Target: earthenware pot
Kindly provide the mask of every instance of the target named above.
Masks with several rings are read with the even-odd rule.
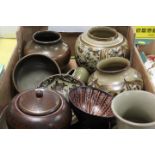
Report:
[[[37,31],[39,32],[35,32],[32,37],[32,40],[28,42],[24,49],[24,55],[30,54],[33,53],[38,53],[43,54],[53,59],[57,62],[61,69],[65,68],[68,63],[70,59],[71,53],[70,49],[67,44],[63,41],[60,33],[53,31]]]
[[[143,91],[137,90],[139,91],[127,91],[122,93],[118,95],[112,100],[112,104],[111,106],[113,113],[117,119],[117,124],[115,128],[124,129],[129,129],[133,128],[144,129],[155,128],[155,95],[151,93]]]
[[[83,67],[78,67],[74,69],[70,69],[72,70],[68,71],[68,74],[72,76],[78,80],[79,80],[87,84],[89,76],[90,76],[89,72],[87,71],[88,70]]]
[[[75,49],[75,53],[77,64],[84,67],[90,72],[94,72],[96,68],[98,61],[112,57],[122,57],[129,58],[129,52],[128,43],[126,39],[122,34],[118,32],[114,29],[109,27],[105,27],[101,26],[103,27],[94,27],[79,36],[76,42]]]
[[[130,67],[130,63],[127,59],[119,57],[114,57],[109,59],[101,60],[97,65],[97,69],[90,77],[88,81],[88,85],[98,88],[107,92],[111,94],[112,95],[116,95],[126,90],[139,90],[143,89],[143,81],[141,76],[139,72],[134,69]]]
[[[24,57],[17,62],[14,68],[12,75],[13,83],[17,91],[20,92],[31,89],[35,89],[42,80],[51,75],[61,73],[60,69],[58,65],[55,61],[44,55],[38,54],[31,54]]]
[[[54,75],[47,78],[42,81],[38,86],[38,88],[41,88],[46,89],[50,91],[54,90],[56,91],[63,96],[64,96],[64,98],[68,101],[69,101],[68,97],[70,90],[70,89],[81,86],[84,86],[84,83],[76,79],[70,75],[68,74],[56,74],[58,75]],[[75,124],[77,122],[77,118],[75,116],[73,112],[72,115],[72,124]]]
[[[73,110],[77,117],[80,123],[82,128],[111,128],[114,121],[114,116],[111,109],[111,104],[112,96],[109,94],[98,89],[90,87],[84,86],[86,87],[79,87],[71,89],[70,93],[69,94],[69,99],[72,106]]]
[[[37,89],[33,90],[29,90],[24,92],[14,97],[6,112],[6,120],[9,127],[10,128],[26,128],[35,128],[39,129],[44,128],[67,128],[70,126],[71,120],[71,110],[69,105],[63,97],[55,91],[50,91],[42,89]]]

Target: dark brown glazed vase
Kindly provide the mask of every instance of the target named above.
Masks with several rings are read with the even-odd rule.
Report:
[[[71,56],[71,52],[69,46],[63,41],[60,33],[53,31],[38,31],[34,33],[32,37],[32,40],[27,43],[24,49],[24,55],[30,54],[33,53],[40,53],[45,55],[53,59],[57,62],[61,69],[65,68],[69,62]]]
[[[22,129],[41,129],[45,128],[46,129],[50,128],[52,129],[69,128],[71,121],[71,110],[68,103],[66,101],[61,95],[54,91],[50,91],[42,89],[34,89],[36,90],[32,90],[26,91],[14,97],[6,112],[6,120],[9,128]]]

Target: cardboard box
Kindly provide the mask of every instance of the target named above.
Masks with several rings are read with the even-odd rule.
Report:
[[[143,52],[147,55],[151,55],[151,54],[155,55],[155,40],[153,40],[147,44],[143,45],[138,45],[138,49],[137,47],[136,50],[138,54],[139,56],[141,51],[142,52]],[[149,80],[149,84],[153,92],[154,94],[155,92],[155,85],[151,80],[151,78],[144,65],[145,73],[146,71],[146,76]]]
[[[0,85],[0,112],[4,107],[4,106],[10,103],[12,98],[16,95],[16,92],[13,86],[11,77],[12,75],[12,71],[16,63],[22,55],[22,50],[26,43],[26,42],[30,40],[33,33],[38,30],[47,29],[47,27],[20,27],[20,28],[17,33],[17,45],[11,58],[4,75],[2,80],[3,80],[1,84]],[[145,69],[140,58],[137,50],[134,46],[134,36],[135,36],[132,28],[130,27],[124,26],[122,27],[113,27],[115,28],[127,38],[129,44],[131,56],[131,60],[132,66],[140,72],[141,72],[142,76],[144,80],[144,86],[147,91],[153,92],[153,90],[147,74]],[[72,55],[74,55],[74,50],[75,42],[80,33],[68,33],[64,32],[62,33],[61,33],[64,40],[70,46],[72,51]],[[75,67],[76,67],[76,63],[72,62],[74,61],[72,59],[71,61],[68,68]]]

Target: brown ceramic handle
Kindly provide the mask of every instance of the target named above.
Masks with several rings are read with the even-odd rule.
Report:
[[[43,90],[41,89],[37,89],[35,90],[36,94],[37,99],[38,98],[42,98],[43,96]]]

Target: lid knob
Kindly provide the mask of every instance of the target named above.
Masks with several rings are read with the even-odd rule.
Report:
[[[38,98],[42,98],[43,96],[43,89],[35,89],[36,97]]]

